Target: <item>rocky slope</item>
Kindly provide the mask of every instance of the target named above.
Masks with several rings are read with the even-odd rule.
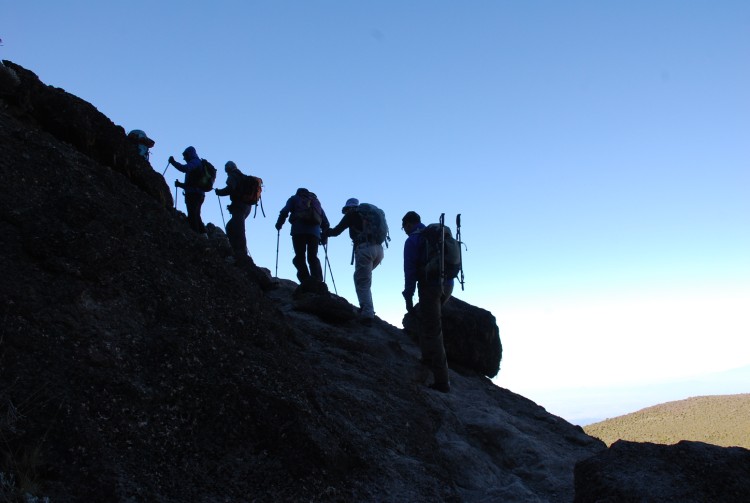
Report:
[[[266,276],[256,267],[241,269],[226,261],[231,252],[223,232],[210,225],[208,242],[190,231],[182,214],[173,212],[170,191],[162,178],[126,143],[124,132],[87,102],[40,82],[34,74],[8,61],[0,70],[0,261],[2,307],[0,335],[0,501],[157,501],[161,502],[338,501],[585,501],[623,485],[609,475],[598,478],[612,463],[597,456],[610,453],[603,443],[523,397],[493,385],[485,375],[464,365],[452,365],[450,395],[424,388],[417,346],[411,334],[379,321],[369,329],[350,320],[351,305],[336,296],[300,294],[293,282],[283,281],[278,289],[263,292]],[[576,462],[593,459],[580,483],[573,484]],[[661,466],[664,482],[676,476]]]

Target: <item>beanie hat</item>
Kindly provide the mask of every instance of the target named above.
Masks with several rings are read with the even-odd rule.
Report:
[[[236,165],[233,161],[227,161],[225,165],[225,171],[231,171],[238,170],[237,166]]]
[[[197,153],[195,148],[193,146],[189,146],[184,150],[183,155],[183,156],[190,157],[197,157]]]

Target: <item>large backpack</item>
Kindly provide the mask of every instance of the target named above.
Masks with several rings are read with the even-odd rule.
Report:
[[[205,159],[201,159],[201,166],[198,168],[190,171],[186,180],[186,185],[202,190],[205,192],[212,190],[216,177],[217,171],[211,163]]]
[[[307,191],[298,191],[295,198],[290,218],[290,222],[297,223],[301,223],[309,225],[321,225],[323,211],[319,201],[314,193]]]
[[[387,240],[390,240],[389,231],[384,212],[374,205],[367,203],[362,203],[355,207],[362,219],[363,227],[361,234],[357,237],[357,243],[367,242],[379,244],[386,242],[387,247]]]
[[[449,227],[438,223],[434,223],[427,226],[419,232],[421,236],[420,251],[418,260],[419,276],[425,279],[437,279],[442,276],[443,280],[448,280],[457,277],[462,268],[461,245],[453,236]],[[441,228],[444,241],[441,244]]]
[[[238,173],[239,179],[236,190],[236,198],[242,203],[250,205],[256,205],[260,202],[263,186],[263,182],[261,178],[249,175]]]

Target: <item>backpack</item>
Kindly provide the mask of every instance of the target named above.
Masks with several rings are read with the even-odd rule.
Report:
[[[216,177],[217,171],[211,163],[205,159],[201,159],[201,166],[198,168],[190,171],[186,180],[186,185],[202,190],[205,192],[212,190]]]
[[[357,206],[356,210],[362,218],[363,228],[357,239],[357,243],[368,242],[381,244],[387,240],[390,240],[389,231],[384,212],[373,204],[363,203]]]
[[[240,176],[237,188],[235,190],[237,199],[244,204],[253,205],[257,205],[261,199],[262,190],[263,186],[263,182],[261,178],[245,174],[239,173]]]
[[[308,191],[303,192],[301,191],[296,194],[294,204],[290,218],[290,222],[297,223],[301,223],[311,225],[320,225],[322,222],[322,208],[320,203],[315,194]]]
[[[460,241],[455,240],[449,227],[438,223],[434,223],[427,226],[419,232],[422,238],[420,244],[421,248],[419,257],[419,274],[421,278],[430,279],[436,279],[441,277],[441,255],[442,257],[442,272],[443,280],[449,280],[457,277],[462,268],[461,251]],[[441,247],[441,226],[443,230],[443,244]]]

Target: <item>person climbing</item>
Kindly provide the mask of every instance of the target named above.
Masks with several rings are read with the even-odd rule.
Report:
[[[150,153],[149,149],[155,145],[155,141],[149,138],[144,131],[138,129],[134,129],[128,133],[127,137],[129,141],[137,147],[139,154],[147,160],[149,160]]]
[[[355,268],[353,277],[360,308],[359,322],[367,326],[372,325],[375,314],[371,291],[372,279],[372,271],[380,264],[384,257],[383,242],[387,239],[388,231],[384,213],[379,208],[367,203],[360,204],[357,198],[349,198],[342,209],[344,215],[338,225],[323,233],[324,239],[340,235],[347,228],[353,244],[353,261]]]
[[[240,264],[248,261],[249,257],[246,234],[245,222],[251,211],[251,205],[244,202],[243,193],[243,182],[245,175],[242,173],[234,162],[230,160],[225,163],[225,171],[227,175],[226,186],[221,189],[215,189],[215,193],[219,196],[230,196],[231,204],[227,208],[231,216],[225,228],[228,239],[233,250],[236,263]]]
[[[316,195],[305,188],[299,188],[294,195],[289,198],[284,206],[280,211],[275,227],[279,232],[288,216],[291,224],[291,234],[294,252],[293,264],[297,271],[297,277],[301,284],[311,281],[323,283],[323,274],[321,264],[318,255],[318,245],[324,243],[323,232],[329,229],[330,225],[327,217]]]
[[[185,173],[185,180],[183,184],[176,179],[175,184],[176,186],[184,189],[185,205],[186,203],[188,223],[194,231],[207,237],[206,229],[204,224],[201,219],[201,208],[205,198],[205,193],[202,189],[192,186],[189,182],[193,171],[202,169],[202,162],[193,146],[189,146],[184,151],[182,155],[186,163],[182,164],[176,161],[172,155],[167,161],[179,171]]]
[[[402,294],[405,300],[407,312],[414,312],[413,297],[416,289],[418,291],[419,303],[416,314],[420,321],[419,342],[422,355],[422,363],[428,367],[433,374],[435,380],[429,387],[447,394],[450,390],[447,361],[442,332],[442,306],[450,298],[453,288],[453,277],[443,279],[440,274],[428,274],[425,269],[425,257],[422,232],[426,227],[421,221],[420,215],[413,211],[408,211],[402,219],[402,228],[408,237],[404,244],[404,271],[405,285]]]

